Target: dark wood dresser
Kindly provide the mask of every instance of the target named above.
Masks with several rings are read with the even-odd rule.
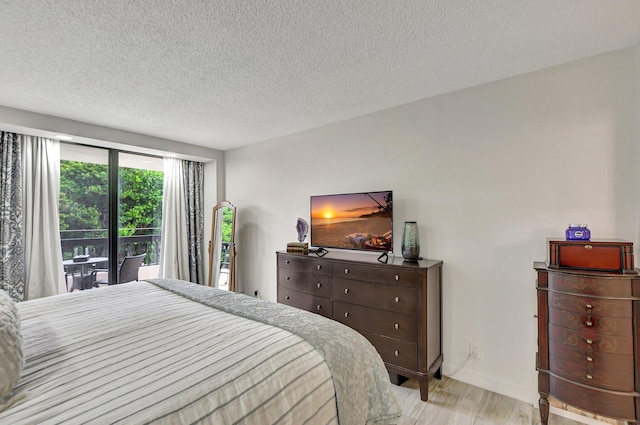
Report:
[[[442,261],[426,260],[407,262],[400,258],[390,259],[388,264],[379,263],[375,257],[354,253],[333,251],[321,258],[314,254],[302,255],[277,252],[277,266],[278,302],[317,313],[340,322],[360,332],[375,346],[390,373],[415,379],[420,383],[421,400],[428,400],[428,381],[431,376],[440,377],[442,361]]]
[[[572,256],[564,260],[570,262],[579,246],[586,252],[586,257],[579,256],[575,262],[585,265],[586,270],[578,269],[573,262],[566,269],[557,265],[563,263],[555,258],[557,246],[550,242],[550,263],[535,262],[534,267],[537,273],[538,319],[538,342],[537,365],[540,415],[543,424],[547,425],[549,412],[548,396],[579,409],[599,415],[635,423],[640,420],[640,281],[627,247],[619,246],[620,256],[611,256],[617,262],[614,266],[593,254],[594,246],[588,242],[564,244],[571,247],[566,251]]]

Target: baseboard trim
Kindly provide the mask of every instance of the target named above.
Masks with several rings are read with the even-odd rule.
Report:
[[[443,365],[443,374],[448,377],[490,391],[528,403],[537,405],[539,397],[536,390],[518,385],[489,376],[465,369],[458,370],[457,372],[452,368]],[[452,376],[447,372],[455,372]]]

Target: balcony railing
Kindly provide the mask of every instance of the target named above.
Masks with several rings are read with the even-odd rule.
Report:
[[[108,238],[105,236],[87,236],[85,235],[107,234],[107,229],[83,229],[81,230],[67,230],[60,231],[63,260],[67,260],[72,259],[74,255],[88,254],[92,257],[108,257]],[[119,264],[125,256],[138,255],[143,253],[147,254],[142,265],[154,265],[159,264],[160,256],[161,241],[160,228],[139,228],[133,233],[148,233],[129,236],[119,236],[118,261]],[[69,236],[73,235],[73,237],[64,237]]]

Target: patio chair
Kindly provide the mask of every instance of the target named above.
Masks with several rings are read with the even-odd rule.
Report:
[[[146,253],[138,255],[125,257],[120,265],[118,272],[118,278],[116,283],[125,283],[133,281],[138,281],[139,270],[146,255]],[[95,284],[109,284],[106,279],[95,280]],[[105,272],[108,270],[102,269],[95,269],[93,273],[94,279],[97,272]]]

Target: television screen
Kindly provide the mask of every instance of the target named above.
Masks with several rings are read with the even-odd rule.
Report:
[[[316,247],[384,251],[392,251],[393,238],[392,233],[392,191],[358,193],[311,196],[310,200],[311,220],[311,245]]]

